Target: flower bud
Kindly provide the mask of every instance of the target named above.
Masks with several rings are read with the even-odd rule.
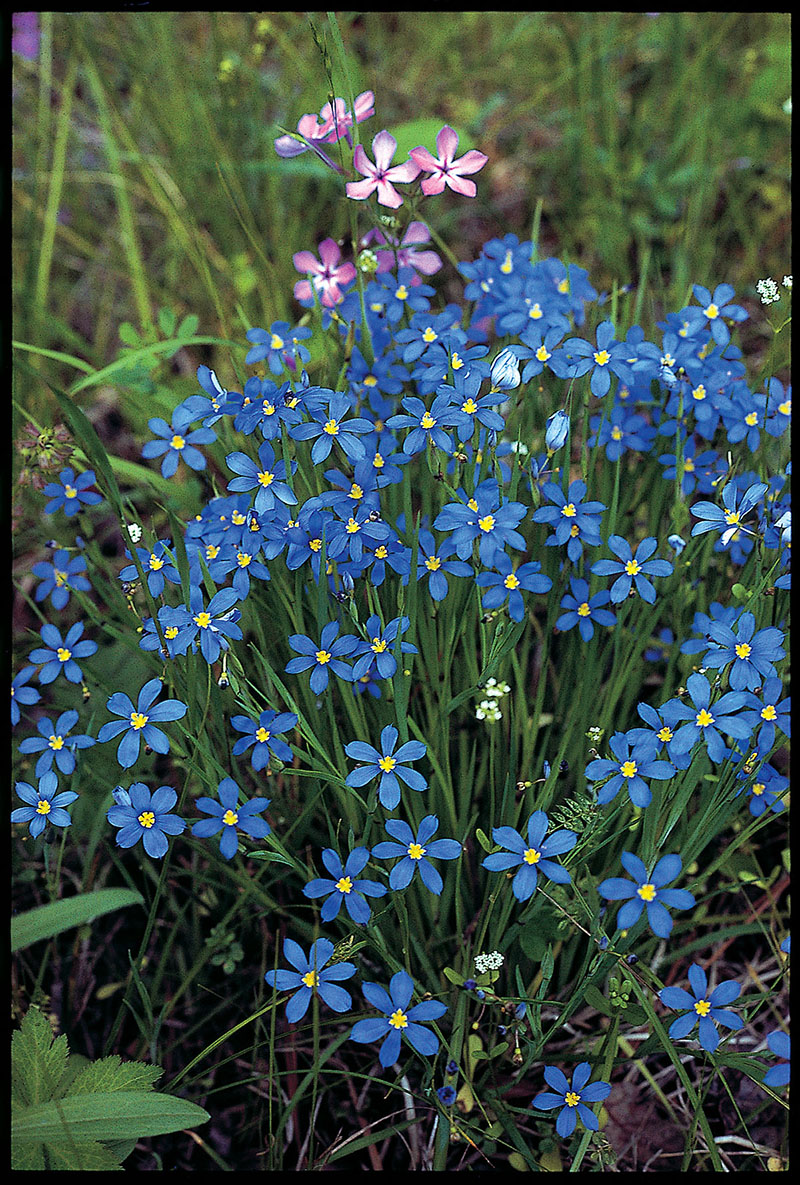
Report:
[[[565,411],[560,410],[550,417],[547,423],[545,438],[545,443],[549,456],[563,446],[568,436],[570,424],[569,417]]]
[[[679,535],[673,534],[669,536],[667,541],[670,547],[675,551],[676,555],[680,555],[686,545],[685,540]]]
[[[492,362],[490,374],[493,390],[512,390],[519,386],[521,381],[519,367],[519,361],[511,347],[505,347]]]

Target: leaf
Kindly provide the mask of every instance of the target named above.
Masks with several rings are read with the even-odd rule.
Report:
[[[56,1171],[123,1171],[121,1160],[110,1147],[96,1141],[74,1143],[65,1141],[61,1143],[50,1143],[46,1146],[45,1153],[49,1169]]]
[[[477,828],[475,833],[478,841],[481,846],[487,853],[491,853],[494,850],[495,846],[488,838],[481,828]]]
[[[76,1077],[66,1092],[67,1097],[106,1092],[146,1090],[163,1074],[161,1067],[138,1062],[123,1062],[119,1056],[114,1054],[87,1065]]]
[[[137,891],[113,888],[81,894],[32,909],[11,919],[11,948],[13,952],[28,946],[37,941],[54,936],[68,929],[91,922],[96,918],[120,908],[133,904],[144,905],[143,898]]]
[[[49,1022],[39,1008],[31,1006],[20,1029],[12,1034],[11,1058],[12,1078],[12,1096],[14,1100],[29,1105],[36,1104],[56,1096],[67,1066],[69,1056],[67,1038],[63,1035],[54,1040],[53,1033]]]
[[[609,1017],[613,1015],[613,1011],[609,1002],[594,984],[588,984],[584,991],[584,1000],[592,1007],[603,1014]]]
[[[87,1094],[38,1104],[15,1114],[12,1119],[12,1139],[26,1143],[49,1143],[63,1138],[66,1131],[75,1143],[96,1140],[121,1140],[166,1134],[207,1122],[210,1116],[204,1109],[185,1099],[149,1091],[136,1090]]]
[[[444,976],[452,983],[461,986],[464,981],[464,977],[453,969],[449,967],[444,967]]]
[[[411,149],[420,146],[427,148],[437,157],[436,137],[443,127],[443,120],[427,118],[408,121],[392,128],[392,134],[397,142],[397,147],[394,158],[394,163],[403,163]],[[456,128],[459,139],[457,154],[458,158],[475,145],[468,134]]]

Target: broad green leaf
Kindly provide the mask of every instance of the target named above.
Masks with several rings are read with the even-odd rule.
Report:
[[[67,1097],[107,1092],[146,1090],[163,1074],[161,1067],[138,1062],[123,1062],[119,1056],[115,1054],[89,1064],[78,1074],[66,1092]]]
[[[49,1022],[39,1008],[32,1006],[28,1011],[22,1026],[12,1034],[11,1058],[12,1080],[12,1095],[16,1101],[31,1105],[53,1098],[57,1094],[66,1069],[69,1056],[67,1038],[63,1035],[55,1039]]]
[[[143,897],[133,890],[112,888],[78,895],[35,908],[12,918],[11,923],[11,952],[27,947],[37,941],[51,937],[71,928],[89,923],[98,917],[128,905],[143,905]]]
[[[96,1140],[122,1140],[167,1134],[207,1122],[210,1116],[204,1109],[187,1100],[151,1091],[132,1091],[106,1092],[75,1096],[31,1106],[12,1118],[12,1140],[28,1143],[62,1142],[67,1132],[70,1140],[79,1143]]]

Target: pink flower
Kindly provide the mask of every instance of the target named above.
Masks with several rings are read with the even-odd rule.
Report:
[[[298,122],[297,131],[303,142],[288,134],[279,137],[273,142],[278,155],[284,158],[293,157],[311,149],[330,166],[341,171],[319,147],[319,143],[333,143],[345,136],[350,144],[349,131],[354,121],[353,114],[349,112],[343,99],[335,97],[333,109],[329,101],[324,105],[318,117],[313,114],[304,114]],[[357,96],[354,102],[355,122],[361,122],[374,114],[374,92],[366,91]]]
[[[339,245],[332,238],[327,238],[319,244],[319,260],[309,251],[300,251],[293,255],[294,267],[300,272],[312,275],[312,280],[304,279],[295,283],[294,294],[298,300],[306,300],[313,297],[312,285],[319,294],[320,302],[323,306],[331,308],[342,301],[343,295],[340,286],[351,282],[356,276],[356,269],[350,261],[339,265],[341,253]]]
[[[442,260],[435,251],[416,251],[416,245],[430,242],[430,232],[424,222],[412,221],[408,226],[400,242],[389,233],[378,228],[374,228],[367,233],[362,240],[362,245],[367,246],[373,243],[377,246],[387,246],[389,250],[376,250],[378,273],[395,270],[395,252],[398,267],[411,267],[425,275],[432,275],[442,267]],[[422,282],[419,276],[414,275],[411,284],[418,284]]]
[[[393,182],[404,183],[413,181],[421,169],[411,159],[399,165],[392,166],[391,161],[397,146],[395,138],[386,130],[382,130],[374,138],[372,144],[375,163],[370,162],[362,146],[358,145],[355,150],[353,162],[354,168],[365,176],[365,181],[349,182],[345,185],[347,196],[356,200],[364,200],[377,190],[377,202],[391,208],[396,208],[402,205],[403,197],[394,189]]]
[[[422,171],[433,174],[421,182],[422,194],[429,195],[442,193],[446,185],[463,196],[474,197],[477,193],[475,182],[463,179],[463,175],[478,172],[486,163],[489,157],[476,150],[470,150],[457,160],[453,160],[458,144],[458,134],[446,124],[437,135],[436,140],[439,159],[434,158],[430,151],[422,146],[412,149],[409,155]]]

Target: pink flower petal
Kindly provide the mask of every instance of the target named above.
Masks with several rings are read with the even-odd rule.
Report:
[[[412,221],[408,226],[402,240],[402,245],[425,243],[430,241],[430,232],[425,223],[418,221]]]
[[[410,150],[409,155],[422,170],[427,171],[438,171],[440,167],[439,163],[433,156],[428,149],[423,146],[419,146]]]
[[[384,172],[389,168],[397,146],[397,141],[388,131],[384,129],[375,136],[372,143],[373,153],[377,170]]]
[[[377,198],[379,203],[390,208],[397,208],[403,204],[403,197],[394,189],[393,185],[383,179],[376,183],[377,191]]]
[[[415,180],[421,170],[414,160],[407,160],[401,164],[391,167],[386,174],[386,178],[394,183],[407,183]]]
[[[449,187],[455,192],[463,196],[470,197],[475,197],[477,190],[475,183],[472,181],[449,173],[444,179]]]
[[[276,153],[283,158],[291,158],[307,151],[306,145],[300,142],[290,135],[286,134],[273,140]]]
[[[442,260],[435,251],[409,251],[407,262],[418,271],[426,275],[432,275],[442,267]]]
[[[372,176],[362,181],[346,183],[346,193],[349,198],[356,200],[366,200],[379,184],[384,184],[379,182]]]
[[[301,251],[293,254],[293,262],[296,269],[302,273],[318,273],[323,270],[319,262],[313,254],[309,251]]]
[[[441,164],[451,164],[458,146],[459,139],[457,133],[446,124],[437,135],[436,142]]]
[[[356,145],[353,160],[353,165],[356,170],[364,175],[372,176],[375,172],[375,168],[369,160],[362,145]]]
[[[475,150],[471,150],[466,153],[457,161],[455,161],[451,169],[459,174],[468,174],[476,172],[482,168],[487,162],[488,158],[485,154]]]
[[[339,244],[333,239],[329,237],[320,242],[319,247],[319,256],[323,263],[329,267],[337,263],[341,256],[341,250]]]
[[[374,93],[371,91],[365,91],[358,95],[354,102],[354,110],[357,123],[361,122],[374,114]]]
[[[442,193],[445,187],[445,175],[442,173],[425,179],[421,183],[421,190],[424,195],[429,196]]]

